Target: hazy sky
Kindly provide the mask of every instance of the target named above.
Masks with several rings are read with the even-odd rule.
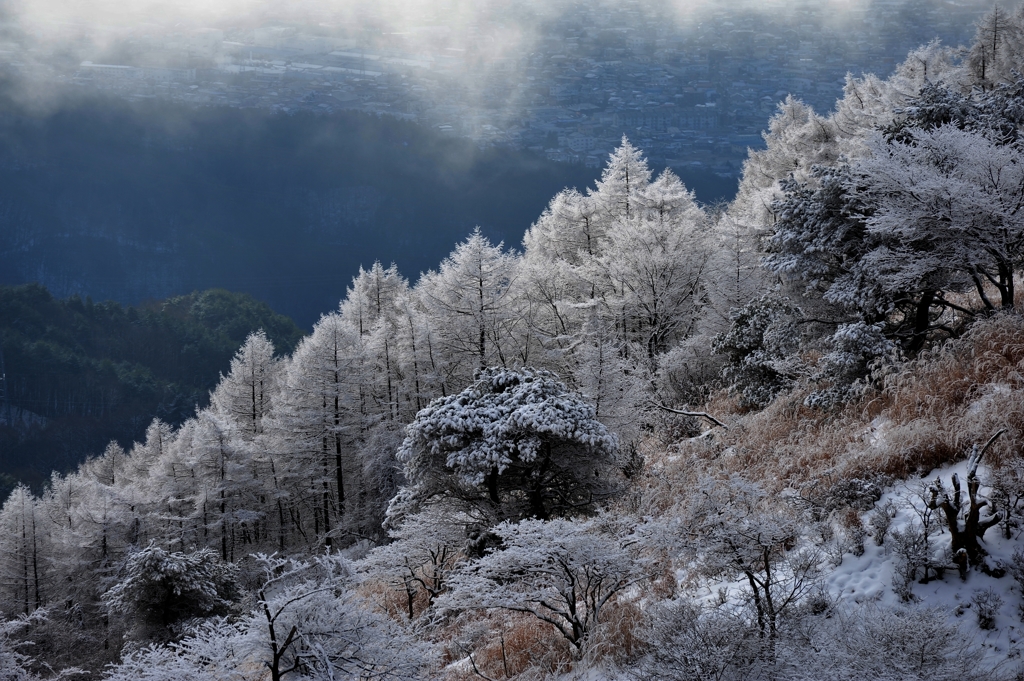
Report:
[[[717,27],[734,20],[738,28],[748,25],[771,32],[788,23],[800,27],[801,33],[828,28],[841,40],[843,24],[852,17],[870,16],[875,2],[892,6],[892,0],[0,0],[0,9],[7,17],[6,42],[17,42],[29,50],[22,61],[60,61],[65,67],[86,59],[109,63],[126,63],[123,46],[130,44],[137,54],[160,44],[165,37],[185,36],[199,28],[223,29],[226,39],[251,44],[254,28],[289,25],[304,33],[320,33],[351,40],[371,49],[382,33],[407,33],[400,47],[414,56],[442,48],[470,48],[474,56],[472,71],[462,77],[470,98],[491,75],[500,77],[500,58],[529,55],[540,38],[553,36],[549,26],[560,20],[588,15],[588,23],[611,29],[628,27],[641,37],[663,37],[666,32],[684,32],[713,17]],[[943,12],[951,6],[950,0],[895,0],[915,15],[931,7]],[[986,7],[991,0],[955,0],[960,5]],[[908,37],[906,50],[919,46],[914,41],[928,40],[930,36]]]
[[[445,24],[458,31],[491,19],[499,20],[510,29],[528,28],[537,22],[586,9],[592,13],[612,8],[621,9],[642,8],[643,12],[671,17],[682,23],[695,20],[710,12],[756,12],[785,20],[807,8],[815,8],[820,21],[840,24],[851,10],[869,8],[874,0],[787,0],[615,0],[420,0],[158,0],[6,0],[7,13],[17,25],[37,36],[65,35],[77,25],[80,29],[113,31],[147,24],[167,28],[209,26],[219,28],[247,25],[256,26],[281,22],[307,22],[347,24]]]

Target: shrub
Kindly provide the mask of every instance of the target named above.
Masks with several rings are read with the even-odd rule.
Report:
[[[972,601],[977,617],[979,627],[984,630],[990,630],[995,628],[995,619],[997,614],[1003,603],[1003,598],[993,589],[990,587],[987,589],[976,591],[972,597]]]

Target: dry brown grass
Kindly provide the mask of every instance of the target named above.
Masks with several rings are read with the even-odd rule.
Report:
[[[360,583],[357,589],[359,594],[374,604],[383,612],[396,621],[409,622],[408,599],[406,592],[397,586],[378,579],[369,579]],[[414,618],[422,614],[428,606],[428,597],[425,591],[419,590],[414,598],[413,607]]]
[[[994,446],[988,462],[995,465],[1012,452],[1021,453],[1024,430],[1024,316],[1007,313],[979,323],[962,338],[953,340],[907,364],[885,387],[838,411],[824,412],[802,404],[812,388],[804,385],[780,397],[761,412],[743,414],[735,400],[723,392],[713,395],[705,409],[732,424],[730,430],[717,430],[715,437],[678,443],[667,452],[648,455],[649,472],[642,491],[646,512],[665,512],[682,490],[703,475],[738,474],[773,491],[801,487],[814,481],[885,477],[905,479],[961,459],[975,442],[984,442],[996,429],[1007,428],[1006,434]]]
[[[610,659],[619,665],[626,665],[634,661],[643,652],[644,644],[639,635],[644,622],[644,613],[636,603],[631,601],[611,604],[602,611],[601,623],[588,644],[594,648],[598,656]]]
[[[883,415],[893,424],[886,436],[887,448],[878,452],[871,463],[885,472],[901,478],[961,459],[974,443],[983,442],[1001,427],[1008,430],[993,450],[989,462],[995,464],[1011,450],[1020,451],[1024,422],[1024,317],[1007,314],[979,323],[966,335],[920,358],[886,386],[882,396],[884,406]]]
[[[574,662],[573,648],[554,627],[526,614],[496,612],[487,615],[484,621],[476,620],[473,625],[480,627],[486,622],[486,635],[480,637],[472,652],[472,661],[480,673],[492,679],[521,678],[543,678],[572,669]],[[466,681],[480,678],[470,665],[462,664],[456,669],[449,669],[445,681]],[[449,656],[448,663],[468,659],[468,654],[458,651]]]

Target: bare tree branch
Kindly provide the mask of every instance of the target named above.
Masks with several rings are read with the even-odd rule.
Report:
[[[656,402],[651,401],[652,405],[665,411],[671,413],[685,416],[706,418],[714,424],[728,430],[728,426],[706,412],[695,412],[675,409]]]

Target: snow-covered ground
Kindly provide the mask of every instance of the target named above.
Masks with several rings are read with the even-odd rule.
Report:
[[[996,664],[1018,660],[1024,647],[1024,600],[1020,587],[1009,573],[997,579],[972,568],[964,581],[955,569],[947,569],[941,579],[933,579],[924,585],[916,581],[911,585],[912,600],[921,606],[941,609],[960,622],[964,635],[974,635],[986,651],[986,662]],[[881,547],[869,536],[865,541],[863,554],[858,557],[846,552],[841,564],[828,574],[825,581],[830,594],[848,601],[865,604],[874,602],[891,608],[903,602],[894,587],[901,578],[894,572],[898,557],[889,538]],[[911,504],[922,510],[924,505],[918,493],[921,487],[939,479],[948,490],[953,473],[965,482],[968,471],[968,461],[931,471],[917,480],[901,481],[886,490],[873,509],[860,515],[866,528],[873,512],[889,503],[897,509],[888,534],[921,521]],[[1015,549],[1024,548],[1021,528],[1014,528],[1011,539],[1005,539],[999,525],[986,531],[983,544],[989,555],[989,563],[994,567],[1008,564]],[[976,593],[992,588],[1003,600],[996,613],[994,627],[988,630],[980,629],[973,599]],[[950,536],[940,511],[935,511],[933,521],[937,534],[931,538],[935,555],[939,556],[950,546]],[[978,471],[982,484],[979,497],[987,498],[990,491],[984,484],[988,470],[983,462]]]

